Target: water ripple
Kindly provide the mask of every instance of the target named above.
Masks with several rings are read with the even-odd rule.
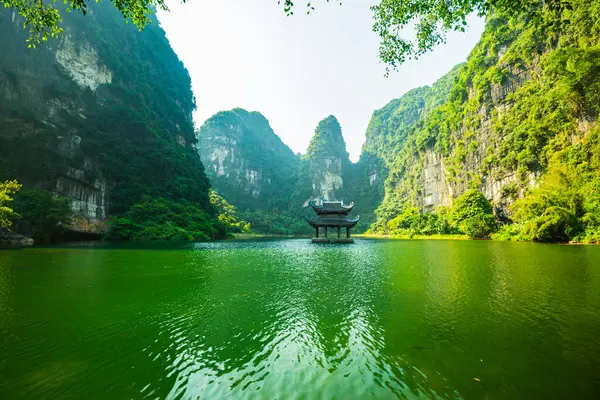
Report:
[[[175,399],[212,398],[441,398],[588,398],[600,388],[600,269],[600,248],[533,245],[489,242],[385,241],[359,240],[352,246],[315,246],[305,240],[276,240],[193,244],[178,249],[38,249],[0,254],[0,374],[0,398],[164,398]]]

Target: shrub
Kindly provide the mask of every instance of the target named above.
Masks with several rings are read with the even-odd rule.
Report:
[[[148,241],[166,240],[175,241],[203,241],[213,239],[222,239],[228,237],[225,224],[212,218],[198,205],[184,200],[177,202],[160,198],[145,197],[143,202],[132,206],[129,211],[120,217],[112,217],[109,222],[109,229],[106,236],[107,239],[117,241],[121,240]]]
[[[31,223],[32,237],[36,243],[48,243],[60,241],[63,233],[70,222],[72,212],[69,199],[65,198],[55,197],[51,192],[40,189],[24,189],[15,197],[14,206],[16,212],[20,215],[20,219]]]
[[[211,203],[216,209],[218,213],[218,220],[226,227],[227,231],[233,233],[250,232],[251,228],[251,224],[239,217],[236,212],[235,207],[228,202],[215,191],[211,190],[209,194]]]
[[[18,181],[14,180],[12,181],[0,182],[0,229],[9,228],[12,224],[11,218],[12,219],[19,216],[18,215],[9,205],[14,199],[10,196],[18,191],[22,186],[16,182]]]
[[[472,238],[484,238],[489,236],[496,228],[496,222],[492,210],[492,206],[482,193],[474,188],[466,192],[455,201],[451,216],[454,225],[462,232]]]

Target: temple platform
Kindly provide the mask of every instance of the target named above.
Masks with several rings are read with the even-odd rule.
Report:
[[[354,243],[354,240],[351,238],[313,238],[311,243],[346,243],[346,244],[350,243]]]

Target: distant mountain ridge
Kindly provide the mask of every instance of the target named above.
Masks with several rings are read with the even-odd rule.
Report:
[[[284,222],[272,222],[279,226],[274,230],[279,233],[308,232],[304,222],[295,221],[303,214],[311,199],[319,199],[355,201],[357,213],[362,214],[358,230],[366,230],[375,219],[374,212],[384,197],[384,184],[389,166],[393,163],[393,154],[388,152],[392,139],[399,131],[406,135],[409,129],[424,118],[433,108],[447,99],[452,81],[461,67],[457,67],[433,85],[415,89],[374,112],[367,133],[367,137],[358,164],[350,161],[341,127],[336,117],[331,115],[319,121],[305,155],[298,156],[277,136],[264,116],[258,112],[249,112],[240,108],[220,112],[208,119],[198,131],[198,151],[214,188],[241,211],[243,216],[261,231],[273,232],[273,228],[258,221],[266,219],[265,212]]]

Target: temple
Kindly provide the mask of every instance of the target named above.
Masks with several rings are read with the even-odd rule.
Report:
[[[313,201],[310,203],[317,216],[312,218],[307,216],[305,218],[310,225],[315,228],[315,236],[312,241],[318,243],[351,243],[354,241],[350,237],[350,229],[357,224],[359,217],[353,218],[347,216],[352,210],[354,203],[346,205],[341,201],[328,201],[322,200],[318,202]],[[337,238],[329,238],[327,228],[337,228]],[[341,228],[346,228],[345,238],[341,238]],[[320,228],[324,228],[324,236],[320,238],[319,233]]]

